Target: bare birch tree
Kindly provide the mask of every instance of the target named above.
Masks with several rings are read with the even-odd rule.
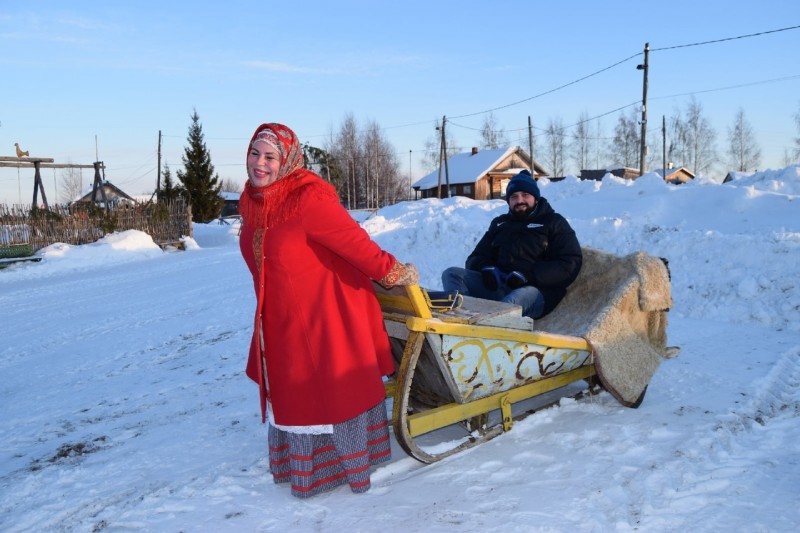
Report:
[[[601,123],[598,119],[595,126],[594,140],[592,154],[590,157],[594,159],[594,168],[600,168],[601,160],[605,159],[604,151],[605,151],[604,145],[601,141],[603,138],[603,128]]]
[[[363,186],[363,174],[361,164],[363,157],[360,149],[358,137],[358,128],[355,118],[352,113],[348,113],[341,122],[337,133],[332,133],[329,144],[326,148],[338,165],[343,170],[345,177],[343,190],[339,190],[340,197],[347,208],[352,209],[366,206],[366,192]]]
[[[761,150],[757,143],[753,129],[750,123],[745,118],[744,110],[740,108],[735,117],[733,125],[728,128],[728,148],[729,164],[732,169],[743,172],[752,170],[756,170],[760,163],[761,155]]]
[[[584,169],[588,169],[590,164],[590,154],[595,141],[591,138],[590,129],[589,115],[587,111],[583,111],[579,116],[574,135],[570,144],[572,158],[576,165],[578,173]]]
[[[337,173],[344,177],[335,181],[341,200],[348,209],[373,209],[394,203],[408,197],[407,180],[401,176],[399,159],[396,152],[377,122],[371,121],[363,128],[359,127],[352,113],[348,113],[344,118],[337,132],[332,132],[329,140],[326,144],[325,150],[333,162]]]
[[[800,104],[798,104],[798,111],[795,113],[794,118],[795,124],[797,129],[798,135],[794,140],[794,161],[800,163]]]
[[[688,168],[696,175],[700,175],[708,173],[717,160],[716,144],[716,133],[709,120],[702,114],[702,106],[693,95],[683,114],[678,110],[676,114],[670,121],[671,136],[669,152],[670,160]]]
[[[241,193],[244,187],[239,183],[230,178],[224,178],[221,183],[221,190],[224,192],[228,192]]]
[[[630,116],[626,116],[624,112],[620,113],[615,129],[610,151],[613,158],[616,163],[628,168],[638,168],[639,164],[640,148],[640,131],[637,122],[637,110],[632,108]]]
[[[566,144],[563,121],[559,116],[555,118],[550,118],[545,133],[545,146],[543,156],[544,160],[550,168],[550,176],[555,177],[560,177],[564,175],[565,167],[565,158]]]
[[[366,177],[370,182],[368,207],[377,208],[389,205],[407,197],[406,185],[405,180],[401,180],[398,158],[391,144],[387,139],[379,125],[376,121],[372,121],[367,126],[360,138],[362,152],[365,157]]]
[[[784,148],[782,159],[782,165],[785,167],[789,166],[793,164],[795,160],[790,153],[788,148]]]
[[[59,198],[62,203],[69,203],[75,200],[81,196],[83,192],[82,176],[81,169],[77,168],[66,168],[61,171],[60,188]]]
[[[496,119],[493,113],[491,111],[485,116],[481,131],[481,148],[488,149],[497,149],[504,147],[508,144],[508,140],[505,134],[497,123]]]

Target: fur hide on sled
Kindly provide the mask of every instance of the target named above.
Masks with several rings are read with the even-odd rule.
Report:
[[[550,333],[557,333],[585,338],[593,346],[595,367],[601,383],[623,405],[635,407],[662,359],[670,356],[666,343],[667,313],[672,304],[669,273],[664,260],[642,252],[620,257],[596,249],[584,248],[582,269],[577,279],[569,288],[567,294],[553,312],[535,322],[534,329]]]

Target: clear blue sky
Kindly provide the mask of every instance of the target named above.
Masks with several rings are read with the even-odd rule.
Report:
[[[642,73],[636,69],[646,42],[651,46],[648,101],[649,141],[657,137],[662,115],[669,117],[694,94],[717,132],[717,151],[724,157],[727,134],[738,108],[743,108],[763,151],[762,168],[784,167],[784,153],[799,134],[792,117],[800,108],[800,28],[699,46],[672,47],[758,33],[800,25],[800,3],[796,0],[757,2],[704,1],[640,2],[542,2],[522,1],[287,2],[79,1],[3,2],[0,11],[0,69],[0,155],[13,155],[15,141],[32,155],[76,163],[106,162],[106,178],[133,195],[151,192],[155,185],[158,130],[163,134],[162,156],[174,171],[179,168],[193,108],[199,113],[212,161],[221,177],[243,182],[246,142],[260,122],[282,122],[293,128],[303,142],[320,145],[350,112],[360,124],[377,121],[397,151],[403,170],[415,179],[423,174],[418,162],[436,119],[447,114],[454,140],[465,149],[477,144],[484,111],[494,109],[495,119],[513,141],[526,130],[528,115],[539,129],[555,116],[570,126],[584,110],[593,118],[642,100]],[[0,169],[0,203],[30,203],[33,190],[33,170]],[[59,171],[42,171],[48,199],[54,201]],[[599,118],[604,135],[611,137],[619,111]],[[628,58],[632,58],[578,83],[569,84]]]

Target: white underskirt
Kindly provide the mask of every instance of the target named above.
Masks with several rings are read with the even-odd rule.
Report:
[[[290,426],[280,425],[275,422],[270,400],[267,400],[267,411],[269,420],[272,425],[278,429],[291,433],[302,434],[333,434],[333,424],[298,426]]]

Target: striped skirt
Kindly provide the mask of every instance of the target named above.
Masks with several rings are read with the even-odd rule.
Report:
[[[347,482],[354,493],[366,492],[370,487],[370,467],[391,459],[391,449],[385,405],[381,402],[371,409],[345,422],[333,425],[333,434],[309,434],[286,432],[270,424],[268,434],[270,470],[276,483],[290,482],[293,496],[304,498],[332,489]]]

